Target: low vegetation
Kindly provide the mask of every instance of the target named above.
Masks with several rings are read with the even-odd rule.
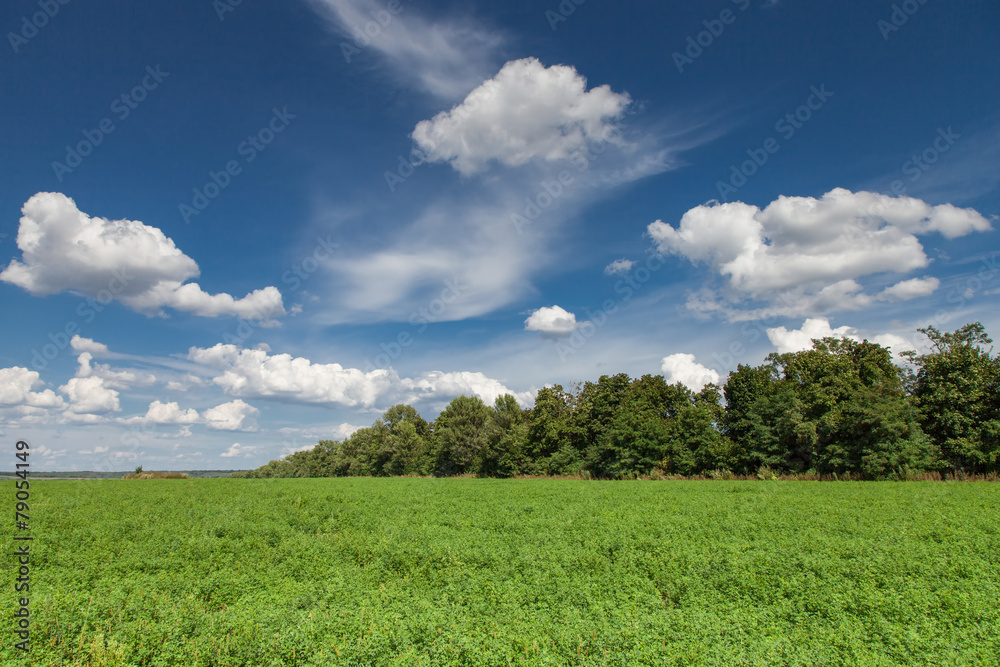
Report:
[[[921,666],[996,664],[1000,642],[1000,535],[995,522],[1000,486],[980,483],[590,482],[568,480],[349,479],[84,481],[40,482],[33,486],[32,666],[148,667],[175,665],[194,667],[380,665],[489,667],[514,665]],[[0,642],[0,664],[22,664],[10,641]],[[0,563],[7,591],[15,575],[11,558]],[[5,554],[15,547],[9,530],[1,537]]]
[[[177,472],[136,472],[124,475],[122,479],[140,479],[144,480],[151,479],[188,479],[188,474]]]

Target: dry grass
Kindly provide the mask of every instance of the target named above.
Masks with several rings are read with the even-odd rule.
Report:
[[[131,473],[126,475],[121,479],[188,479],[188,473],[164,472],[143,472],[141,473]]]

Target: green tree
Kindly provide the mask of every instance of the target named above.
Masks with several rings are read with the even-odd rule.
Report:
[[[530,425],[530,411],[522,410],[515,397],[509,394],[505,394],[496,398],[487,427],[488,457],[484,458],[481,473],[501,477],[508,477],[534,471],[528,455],[527,444]]]
[[[769,355],[768,361],[774,381],[764,397],[751,404],[744,423],[752,429],[759,461],[770,466],[781,456],[780,468],[797,472],[850,473],[872,478],[884,476],[900,468],[924,468],[937,459],[933,448],[920,429],[914,411],[907,405],[900,369],[894,364],[889,350],[877,344],[841,338],[813,340],[813,349],[800,352]]]
[[[376,432],[373,441],[373,460],[372,467],[375,474],[389,476],[395,476],[413,474],[426,474],[431,467],[430,428],[428,424],[413,407],[405,404],[399,404],[391,407],[380,417],[372,427]]]
[[[433,436],[436,443],[436,475],[445,476],[467,473],[479,474],[488,467],[488,461],[492,454],[489,450],[489,441],[487,437],[487,426],[490,420],[491,411],[480,398],[465,395],[454,398],[434,422]]]
[[[725,409],[721,423],[723,433],[733,442],[733,451],[731,468],[734,472],[745,473],[755,471],[762,465],[774,465],[778,462],[771,456],[763,457],[759,438],[761,437],[760,410],[753,407],[756,402],[765,398],[772,391],[775,380],[772,367],[766,365],[757,367],[739,364],[736,370],[730,374],[724,387]]]
[[[582,463],[581,451],[585,440],[585,435],[580,428],[579,421],[574,414],[577,401],[575,395],[565,391],[559,384],[538,391],[531,417],[527,445],[528,458],[533,461],[536,474],[561,474],[573,471],[574,467],[578,470]]]
[[[1000,467],[1000,360],[992,355],[992,348],[986,349],[992,342],[981,323],[976,322],[964,326],[951,333],[943,333],[932,327],[917,330],[929,337],[933,347],[930,353],[922,355],[911,352],[906,355],[918,370],[911,378],[913,404],[917,407],[922,428],[941,450],[944,461],[951,469],[976,473],[997,472]]]

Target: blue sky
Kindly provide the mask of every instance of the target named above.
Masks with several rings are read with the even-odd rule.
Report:
[[[0,8],[4,144],[0,176],[0,292],[5,314],[0,355],[0,434],[33,443],[36,470],[249,468],[366,425],[393,403],[410,402],[430,419],[456,395],[513,393],[527,407],[538,387],[596,379],[607,373],[659,373],[695,388],[776,351],[802,349],[812,336],[845,335],[876,340],[898,352],[923,346],[917,326],[950,330],[977,319],[999,335],[997,254],[1000,207],[1000,6],[994,2],[725,0],[671,3],[576,0],[506,3],[335,0],[150,2],[128,5],[15,0]]]

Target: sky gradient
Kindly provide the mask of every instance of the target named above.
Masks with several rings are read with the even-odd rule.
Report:
[[[456,395],[514,395],[527,408],[539,387],[593,380],[606,373],[661,374],[695,388],[724,379],[740,363],[759,365],[770,352],[804,349],[815,336],[847,335],[883,343],[897,353],[925,345],[918,326],[952,330],[975,320],[999,336],[1000,116],[1000,5],[991,1],[724,0],[670,3],[575,0],[505,3],[337,0],[148,2],[126,7],[58,0],[15,1],[0,8],[3,151],[0,176],[0,296],[5,314],[0,362],[0,436],[32,442],[35,470],[245,469],[354,431],[397,402],[412,403],[430,420]]]

